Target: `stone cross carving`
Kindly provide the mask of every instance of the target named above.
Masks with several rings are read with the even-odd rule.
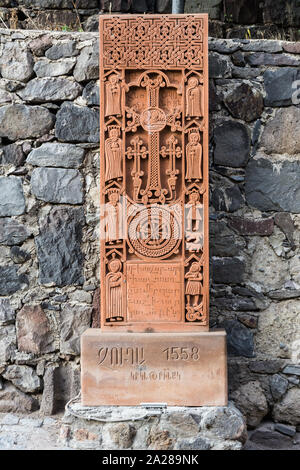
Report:
[[[203,15],[106,15],[100,18],[101,150],[101,201],[104,205],[102,227],[106,228],[106,235],[101,237],[101,324],[104,331],[208,331],[208,82],[207,17]],[[125,230],[122,237],[119,221],[123,218]]]
[[[208,15],[103,15],[100,19],[100,92],[101,135],[100,141],[101,213],[100,225],[101,243],[101,329],[90,328],[82,336],[82,404],[89,406],[110,405],[135,406],[143,402],[164,402],[171,406],[225,406],[227,401],[226,340],[225,331],[208,332],[208,292],[209,288],[208,251]]]
[[[147,184],[145,189],[141,192],[142,197],[141,201],[145,204],[149,202],[159,202],[164,203],[166,199],[167,190],[161,186],[160,152],[160,132],[167,124],[173,126],[180,114],[176,108],[167,114],[159,106],[160,102],[159,97],[159,92],[161,87],[165,87],[168,82],[166,75],[159,71],[142,74],[136,86],[145,87],[147,91],[146,106],[139,115],[133,108],[126,108],[127,115],[132,118],[126,130],[129,131],[136,131],[138,125],[141,125],[144,130],[148,132],[148,157]],[[134,150],[129,146],[128,151],[130,156]],[[177,151],[177,156],[181,156],[181,151],[179,147]],[[176,125],[180,127],[179,120]],[[130,83],[129,87],[134,85]],[[143,156],[145,159],[146,153]],[[176,171],[174,167],[173,171]]]

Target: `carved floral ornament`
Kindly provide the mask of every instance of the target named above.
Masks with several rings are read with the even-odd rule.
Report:
[[[100,19],[101,49],[100,71],[101,87],[101,166],[102,202],[105,206],[102,227],[106,230],[101,242],[102,273],[102,324],[104,328],[114,325],[143,332],[146,324],[158,331],[168,324],[178,330],[191,327],[207,329],[208,321],[208,222],[207,218],[208,194],[207,53],[207,17],[202,15],[154,16],[122,16],[106,16]],[[160,285],[161,292],[174,297],[176,301],[160,308],[151,293],[156,290],[154,280]],[[145,319],[139,305],[139,297],[134,294],[149,285],[149,305],[144,304]]]

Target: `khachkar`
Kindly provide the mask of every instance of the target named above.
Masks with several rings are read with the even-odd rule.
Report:
[[[101,331],[93,328],[82,336],[82,399],[84,405],[137,405],[143,402],[165,402],[171,405],[226,405],[226,357],[224,332],[208,332],[209,282],[208,229],[208,15],[108,15],[100,18],[100,61],[101,163]]]

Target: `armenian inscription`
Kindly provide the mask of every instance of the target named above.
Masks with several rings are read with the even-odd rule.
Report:
[[[100,332],[96,329],[88,329],[82,337],[82,368],[85,378],[82,383],[83,395],[83,405],[138,405],[142,402],[165,402],[169,405],[188,406],[212,405],[213,404],[223,406],[226,402],[226,353],[225,332],[151,333],[133,333],[121,332],[117,335],[113,332]]]
[[[208,331],[208,296],[209,282],[208,249],[208,22],[207,15],[104,15],[100,20],[100,97],[101,135],[100,142],[101,196],[105,233],[101,238],[101,326],[103,330],[144,332],[149,331],[186,331]]]
[[[164,266],[158,263],[127,263],[127,299],[128,319],[136,322],[148,320],[153,322],[168,321],[173,322],[180,321],[182,314],[181,296],[182,284],[182,268],[179,263],[175,264],[167,264]]]

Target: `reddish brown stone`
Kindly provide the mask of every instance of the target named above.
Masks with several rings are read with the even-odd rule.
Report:
[[[76,429],[74,433],[74,438],[78,441],[92,440],[96,440],[99,439],[99,436],[95,435],[97,434],[91,433],[89,430],[82,428],[78,429]]]
[[[88,430],[84,429],[76,429],[74,433],[74,436],[76,440],[80,441],[87,440],[88,438]]]
[[[83,406],[116,405],[133,406],[145,402],[163,402],[176,406],[227,406],[226,333],[222,331],[208,333],[209,277],[208,238],[208,122],[208,15],[191,15],[101,15],[100,20],[100,153],[103,163],[100,167],[101,201],[105,210],[101,219],[101,245],[100,250],[101,280],[101,329],[89,329],[82,336],[82,402]],[[174,443],[162,430],[149,442],[155,448],[167,448]],[[116,439],[121,438],[126,448],[131,434],[127,426],[115,430]],[[97,292],[93,303],[99,302]],[[94,315],[98,311],[94,304]]]
[[[209,264],[208,255],[208,19],[208,15],[104,15],[100,17],[100,152],[103,163],[100,168],[101,190],[101,202],[106,208],[103,218],[101,244],[101,329],[112,332],[127,331],[143,332],[150,331],[208,331],[208,317]],[[173,209],[179,200],[181,209],[185,205],[186,217]],[[122,195],[128,199],[127,216],[122,209]],[[127,227],[125,235],[120,228],[120,217]],[[185,225],[182,231],[182,219]]]
[[[251,235],[270,236],[273,232],[274,226],[274,222],[273,218],[259,219],[249,219],[241,217],[231,217],[229,220],[229,226],[238,232],[242,235],[246,235],[253,236]]]
[[[147,440],[147,444],[148,444],[150,449],[155,450],[167,450],[171,448],[173,444],[173,440],[169,436],[169,431],[165,430],[161,430],[155,429],[152,428],[148,436]]]
[[[47,34],[43,35],[34,39],[29,43],[29,47],[34,54],[39,57],[44,55],[46,49],[50,48],[52,44],[52,38]]]
[[[17,329],[17,334],[18,348],[20,351],[38,354],[55,351],[54,343],[48,318],[42,308],[39,305],[33,306],[28,305],[23,307],[17,315],[16,323]]]
[[[212,332],[164,333],[131,333],[117,332],[119,334],[104,332],[98,329],[89,329],[81,336],[82,406],[114,405],[127,406],[136,406],[143,402],[165,402],[172,406],[227,406],[227,383],[225,330]]]
[[[136,428],[129,424],[124,422],[120,422],[120,423],[113,424],[109,426],[109,431],[110,437],[114,444],[119,448],[129,448],[132,444],[134,437],[136,434]]]
[[[282,45],[284,50],[287,52],[291,53],[300,54],[300,42],[284,42]]]
[[[244,313],[242,313],[238,315],[238,319],[241,323],[250,328],[257,328],[258,322],[258,317],[250,314]]]

